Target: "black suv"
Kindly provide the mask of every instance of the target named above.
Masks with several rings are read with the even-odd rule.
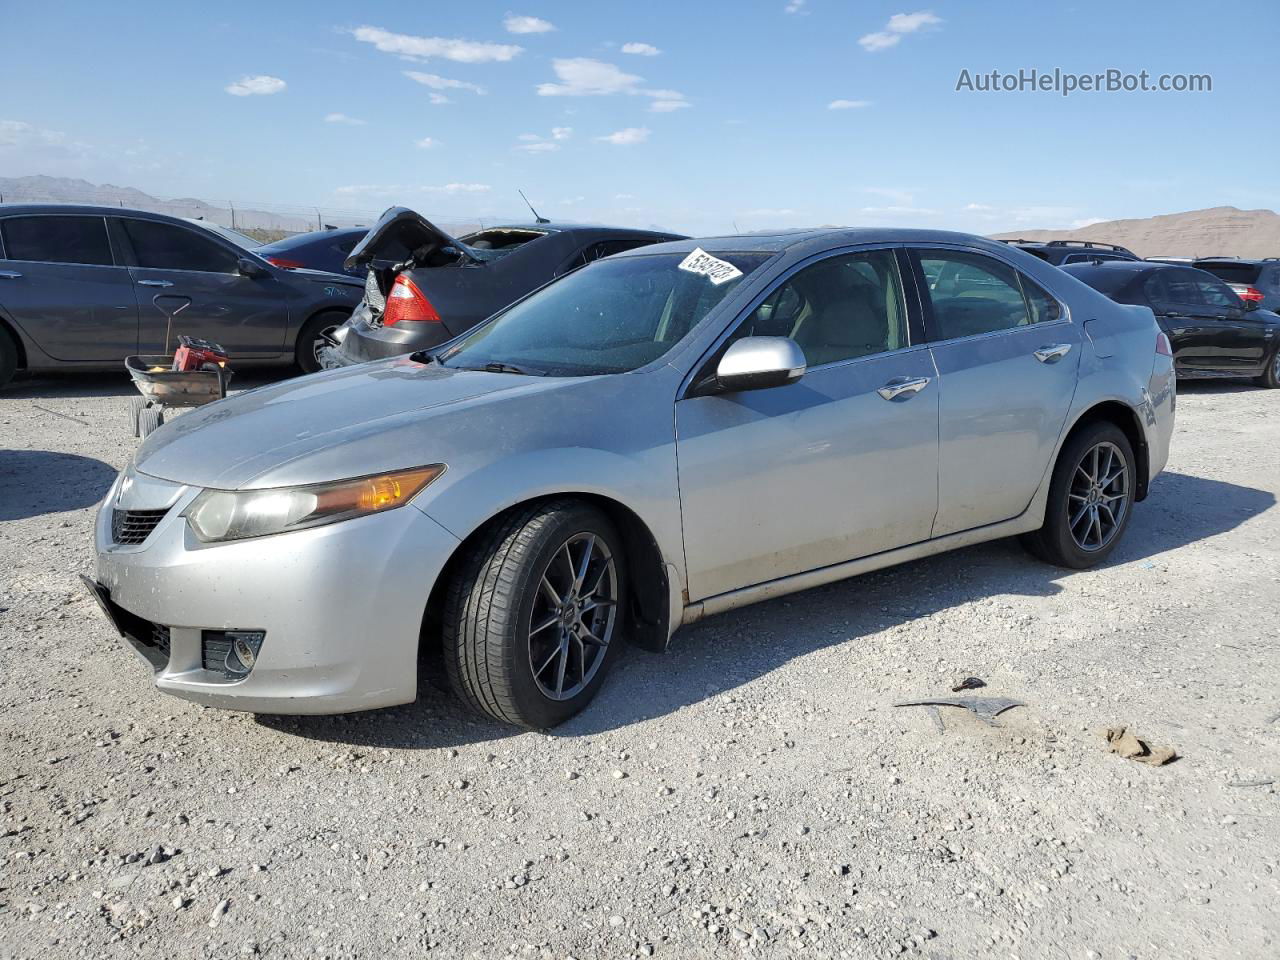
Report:
[[[1280,312],[1280,258],[1248,259],[1222,257],[1198,258],[1192,265],[1196,268],[1210,272],[1227,283],[1243,301],[1254,303],[1265,310]]]
[[[1092,241],[1062,240],[1044,242],[1019,239],[1008,239],[1003,241],[1029,253],[1057,267],[1073,263],[1120,260],[1132,262],[1141,258],[1122,246]]]

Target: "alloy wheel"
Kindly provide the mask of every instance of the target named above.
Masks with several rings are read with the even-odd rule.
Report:
[[[317,365],[323,370],[324,364],[323,351],[329,347],[329,338],[338,330],[342,323],[334,323],[324,327],[318,331],[312,345],[313,356]]]
[[[530,619],[528,642],[530,669],[541,692],[551,700],[569,700],[589,684],[603,662],[614,631],[617,610],[618,584],[616,564],[607,544],[594,533],[580,533],[569,537],[552,556],[541,576]]]
[[[1069,529],[1075,544],[1085,552],[1095,552],[1104,548],[1113,540],[1122,526],[1129,506],[1130,469],[1125,456],[1113,442],[1103,441],[1087,450],[1073,472],[1067,503]]]

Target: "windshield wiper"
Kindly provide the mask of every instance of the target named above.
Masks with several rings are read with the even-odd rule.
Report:
[[[545,376],[540,372],[535,372],[519,366],[499,361],[491,361],[477,367],[460,366],[455,369],[483,372],[501,373],[528,376]]]

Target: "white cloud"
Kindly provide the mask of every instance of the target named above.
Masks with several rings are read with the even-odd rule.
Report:
[[[562,140],[569,139],[572,135],[573,131],[571,127],[553,127],[551,132],[553,140]]]
[[[614,199],[621,201],[636,199],[634,195],[627,193],[617,193]]]
[[[651,132],[648,128],[640,127],[632,127],[620,130],[613,133],[595,138],[596,140],[616,145],[632,145],[644,142],[649,138]]]
[[[269,75],[259,75],[251,76],[247,75],[223,88],[226,92],[235,96],[268,95],[279,93],[285,90],[287,85],[283,79]]]
[[[492,189],[490,185],[478,183],[451,183],[439,186],[380,184],[366,184],[339,186],[333,193],[347,197],[381,197],[411,194],[471,194],[487,192]]]
[[[871,102],[866,100],[835,99],[828,104],[828,110],[836,110],[857,109],[869,106]]]
[[[515,148],[532,154],[555,152],[560,149],[559,141],[564,141],[570,139],[573,133],[572,128],[566,126],[552,127],[550,138],[544,137],[540,134],[528,133],[520,134],[516,139],[521,142]]]
[[[427,187],[422,189],[434,192],[442,192],[451,194],[462,193],[474,193],[487,192],[492,189],[490,185],[478,183],[450,183],[440,187]]]
[[[560,145],[554,142],[539,139],[534,141],[526,142],[517,145],[516,149],[533,154],[553,152],[560,150]]]
[[[503,22],[505,28],[509,33],[518,34],[536,34],[550,32],[556,29],[554,25],[547,21],[538,17],[517,15],[508,12]]]
[[[620,94],[647,96],[655,101],[651,109],[657,112],[669,112],[689,105],[681,92],[667,89],[649,89],[642,86],[644,78],[623,71],[613,64],[589,58],[554,59],[552,65],[559,82],[538,84],[537,93],[541,96],[602,96]]]
[[[430,149],[440,145],[438,141],[430,137],[424,137],[414,141],[415,145],[416,146],[421,149]]]
[[[968,212],[988,212],[994,209],[991,206],[979,203],[968,203],[963,209]]]
[[[424,60],[436,57],[464,63],[507,62],[517,56],[524,49],[515,45],[488,43],[453,38],[427,37],[395,33],[379,27],[362,26],[352,30],[352,35],[359,41],[372,44],[380,51],[414,59]]]
[[[858,42],[868,53],[890,48],[897,45],[905,35],[914,33],[927,26],[935,26],[943,23],[942,19],[927,10],[908,14],[902,13],[892,15],[886,25],[884,30],[867,34],[859,38]]]
[[[454,89],[467,90],[482,95],[486,93],[485,89],[477,84],[418,71],[408,70],[403,74],[418,83],[434,90]]]
[[[64,133],[36,127],[23,121],[0,120],[0,148],[34,145],[45,146],[61,146],[66,144],[68,139]]]
[[[887,206],[870,206],[861,208],[861,213],[868,215],[878,216],[887,215],[896,217],[911,216],[935,216],[939,214],[939,210],[903,205],[889,205]]]
[[[340,112],[328,113],[324,118],[324,122],[333,124],[352,125],[365,125],[366,121],[352,117]]]
[[[660,49],[647,43],[639,42],[627,42],[621,48],[621,52],[625,54],[644,56],[657,56],[661,53]]]
[[[789,1],[784,8],[784,12],[791,14],[795,14],[805,12],[803,8],[804,8],[807,0],[789,0]]]

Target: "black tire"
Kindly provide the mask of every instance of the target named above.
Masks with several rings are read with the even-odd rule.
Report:
[[[1136,462],[1129,439],[1120,428],[1110,422],[1099,422],[1085,426],[1067,440],[1055,465],[1046,505],[1044,524],[1040,529],[1021,538],[1025,547],[1042,560],[1060,566],[1083,570],[1103,562],[1119,543],[1131,518],[1137,482]],[[1108,485],[1102,494],[1094,493],[1079,469],[1086,473],[1095,468],[1092,456],[1096,447],[1102,456],[1117,456],[1122,459],[1126,471],[1122,497],[1112,500],[1120,491],[1119,482]],[[1093,513],[1097,518],[1097,546],[1091,542],[1094,536],[1088,509],[1093,497],[1099,497],[1107,506],[1094,507]],[[1107,513],[1111,513],[1112,523],[1106,526],[1104,539],[1102,535]],[[1072,518],[1082,516],[1073,533]],[[1121,511],[1118,519],[1114,515],[1115,509]],[[1079,532],[1087,527],[1082,537]]]
[[[295,363],[305,373],[314,373],[321,369],[321,364],[316,352],[319,347],[327,343],[322,337],[322,333],[340,327],[349,318],[349,314],[338,311],[328,311],[313,317],[305,323],[299,333],[295,346]]]
[[[12,379],[17,370],[19,353],[18,346],[7,330],[0,326],[0,387],[7,385]]]
[[[1255,382],[1262,387],[1273,389],[1280,389],[1280,346],[1278,346],[1269,359],[1263,374],[1256,378]]]
[[[138,415],[138,435],[144,439],[165,423],[162,408],[148,406],[144,408]]]
[[[451,687],[470,708],[499,721],[536,729],[552,728],[582,710],[596,694],[616,656],[624,626],[628,580],[621,540],[609,519],[599,510],[580,501],[564,499],[546,502],[515,511],[495,521],[462,555],[445,597],[442,630],[445,664]],[[578,580],[605,582],[611,561],[613,601],[591,612],[595,629],[607,643],[602,646],[572,640],[574,628],[557,618],[543,583],[550,577],[563,585],[550,591],[571,600],[559,577],[573,568],[561,566],[567,546],[570,562],[578,563],[588,543],[604,561]],[[554,683],[560,664],[544,657],[558,647],[568,666],[560,676],[561,685],[577,677],[581,689],[562,688],[560,700],[544,688]],[[550,629],[534,630],[534,610]],[[601,611],[609,607],[607,631],[600,627]],[[534,657],[551,666],[535,672]]]

